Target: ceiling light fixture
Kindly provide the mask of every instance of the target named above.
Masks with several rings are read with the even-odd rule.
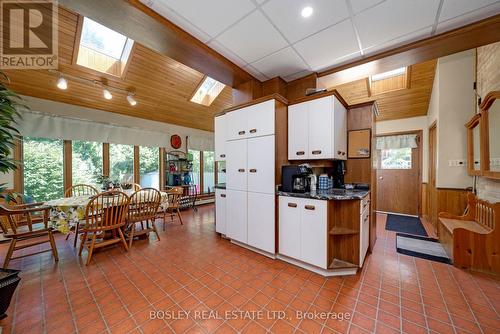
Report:
[[[104,88],[103,91],[103,95],[105,99],[110,100],[111,100],[113,96],[112,95],[108,89]]]
[[[301,16],[304,18],[306,18],[310,17],[313,13],[313,11],[314,11],[312,7],[308,6],[307,6],[303,8],[301,12]]]
[[[129,93],[127,96],[127,100],[131,106],[133,106],[137,105],[137,101],[135,100],[134,95],[133,93]]]
[[[57,82],[57,87],[62,90],[66,90],[68,88],[68,84],[66,79],[64,78],[62,74],[61,74]]]

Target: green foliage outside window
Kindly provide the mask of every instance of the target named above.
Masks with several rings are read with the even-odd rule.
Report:
[[[110,179],[113,181],[117,181],[121,183],[133,182],[134,170],[134,147],[130,145],[110,144]]]
[[[98,180],[99,176],[102,175],[102,143],[83,141],[72,141],[72,184],[90,184],[95,186],[99,189],[101,186]]]

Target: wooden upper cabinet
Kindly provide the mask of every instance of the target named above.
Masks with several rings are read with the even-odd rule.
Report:
[[[339,159],[343,160],[347,160],[347,113],[345,108],[334,95],[328,96],[296,104],[289,107],[288,131],[289,153],[288,151],[289,160]]]

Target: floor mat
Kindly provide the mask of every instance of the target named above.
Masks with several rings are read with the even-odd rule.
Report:
[[[430,238],[426,237],[421,237],[396,233],[396,248],[398,253],[443,263],[451,264],[452,262],[445,251],[443,247],[437,239]]]
[[[405,216],[401,215],[391,214],[387,214],[386,230],[387,230],[409,234],[422,236],[427,237],[428,235],[423,225],[418,217]]]

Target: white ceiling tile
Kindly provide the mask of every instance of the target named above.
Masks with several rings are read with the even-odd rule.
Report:
[[[244,19],[220,35],[217,39],[220,43],[247,62],[251,63],[280,49],[288,45],[279,33],[259,11],[255,11]]]
[[[288,82],[295,80],[308,75],[312,73],[311,71],[307,70],[305,71],[301,71],[284,77],[283,79]]]
[[[440,15],[440,22],[437,28],[436,33],[441,33],[445,31],[460,27],[471,23],[488,17],[500,13],[500,1],[491,4],[474,11],[470,11],[465,14],[443,21],[441,19],[443,15]]]
[[[247,63],[239,57],[219,43],[219,42],[215,40],[211,40],[207,45],[237,65],[241,67],[242,67],[248,64]]]
[[[347,6],[345,0],[271,0],[261,7],[271,20],[292,44],[299,40],[331,25],[341,21],[349,16]],[[301,15],[301,11],[305,6],[309,6],[313,8],[314,12],[310,17],[304,19]]]
[[[291,74],[308,69],[308,66],[304,62],[291,47],[287,48],[279,51],[258,61],[250,64],[262,73],[271,78],[278,76],[284,77]]]
[[[354,14],[358,13],[368,8],[380,3],[385,0],[347,0],[350,1]]]
[[[500,8],[500,1],[496,0],[444,0],[443,6],[439,18],[439,23],[461,15],[481,8],[492,4],[496,2],[497,4],[497,9]],[[491,15],[495,15],[494,11]]]
[[[189,21],[194,25],[211,36],[214,37],[233,24],[250,12],[255,9],[255,5],[249,0],[213,0],[209,1],[189,0],[155,0],[155,3],[161,3],[168,6]]]
[[[352,24],[350,20],[346,20],[319,33],[305,39],[299,42],[294,45],[296,49],[310,66],[311,66],[312,70],[320,70],[337,62],[341,58],[347,57],[360,51],[359,50]]]
[[[269,79],[268,77],[267,77],[259,71],[252,66],[250,65],[248,65],[242,68],[260,81],[265,81]]]
[[[428,27],[417,31],[403,36],[382,44],[363,49],[364,53],[368,56],[381,52],[413,42],[422,39],[426,38],[431,36],[432,27]]]
[[[426,0],[424,5],[422,1],[408,0],[388,0],[355,16],[354,20],[360,36],[362,48],[366,48],[376,46],[410,33],[433,25],[440,0]]]
[[[160,1],[146,0],[142,1],[148,1],[149,5],[146,3],[150,8],[179,27],[196,38],[205,43],[211,38],[210,36],[190,23],[190,22],[185,19],[177,14]]]

